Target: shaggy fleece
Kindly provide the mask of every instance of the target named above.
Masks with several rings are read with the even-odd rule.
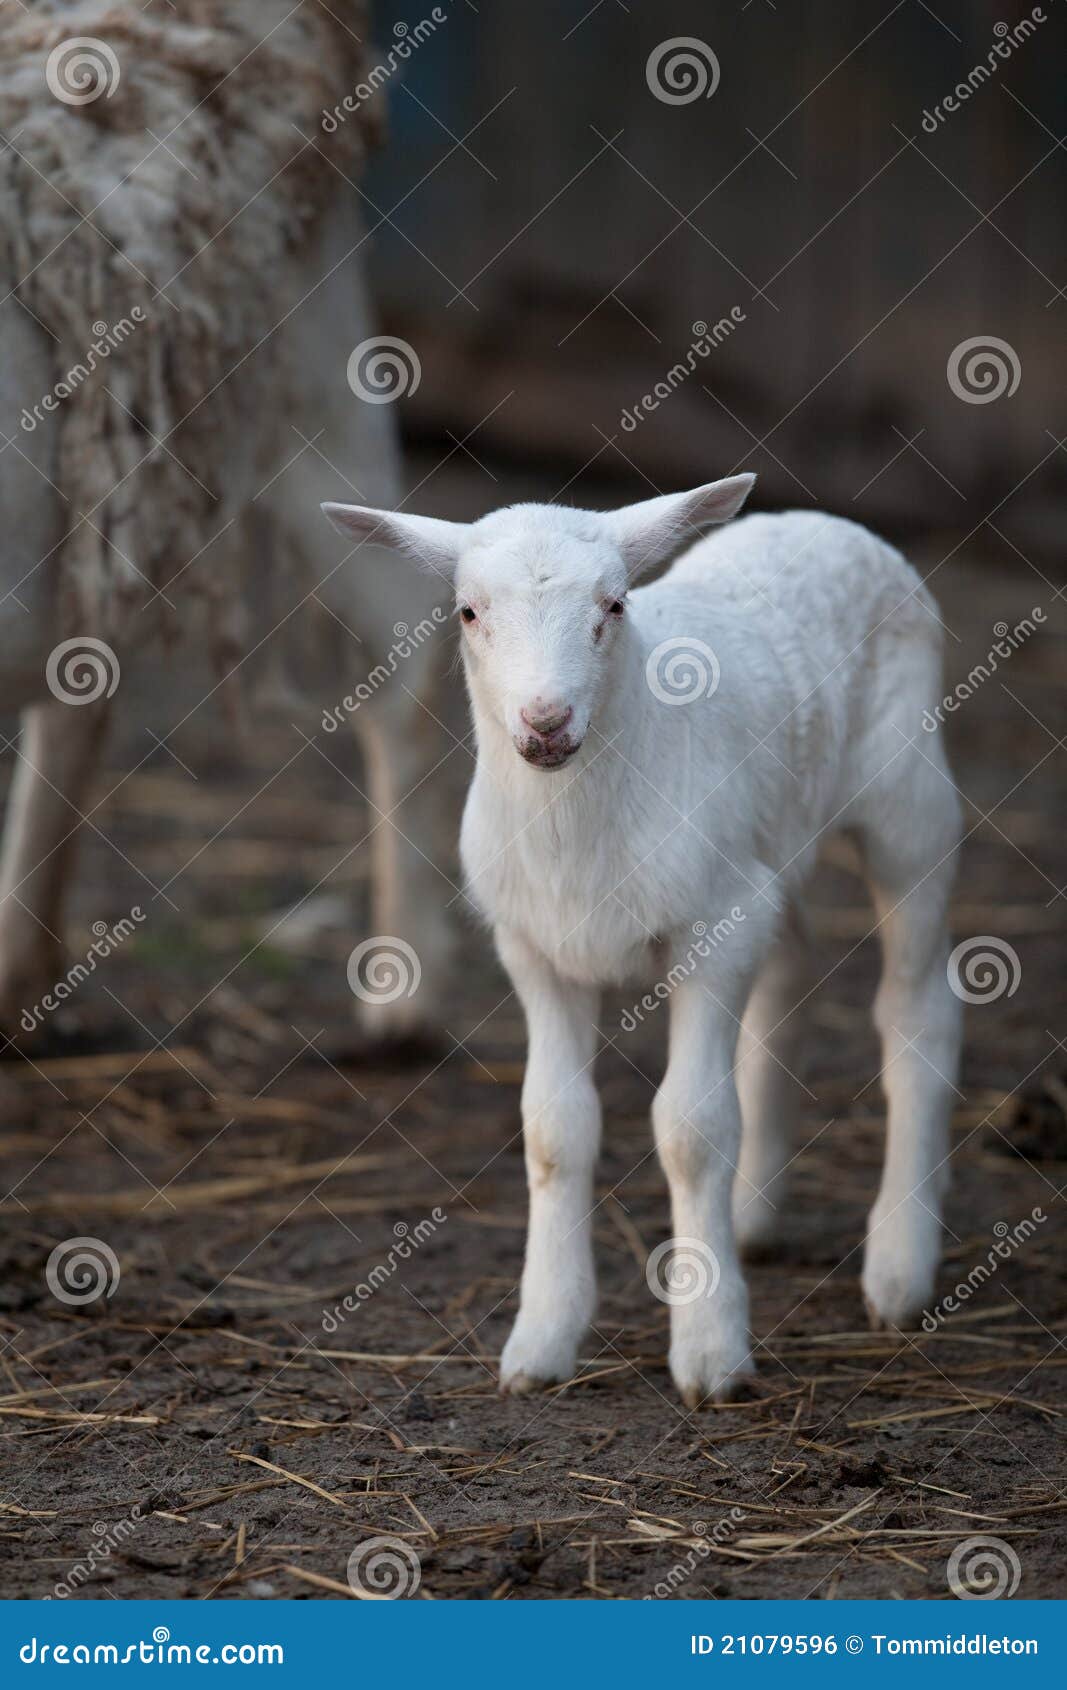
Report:
[[[362,0],[337,0],[331,9],[310,0],[186,0],[181,9],[144,10],[142,0],[33,0],[0,12],[0,279],[52,337],[56,386],[46,408],[59,422],[54,480],[66,502],[67,526],[60,550],[61,618],[64,628],[106,637],[160,623],[161,587],[231,599],[235,583],[199,575],[193,560],[255,490],[248,473],[271,461],[270,419],[284,407],[272,359],[249,357],[318,278],[305,273],[317,223],[344,175],[358,174],[377,116],[360,106],[336,133],[323,137],[320,115],[357,86],[365,59],[366,13]],[[211,620],[217,630],[228,624],[218,601]]]

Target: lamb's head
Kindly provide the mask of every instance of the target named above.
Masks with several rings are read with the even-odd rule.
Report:
[[[476,708],[505,729],[520,756],[534,769],[557,770],[578,751],[606,690],[618,646],[623,638],[628,586],[710,525],[728,520],[740,508],[755,478],[747,473],[706,485],[692,492],[661,496],[606,514],[537,503],[507,507],[469,524],[337,504],[324,504],[324,511],[344,534],[397,548],[454,583],[467,679]]]

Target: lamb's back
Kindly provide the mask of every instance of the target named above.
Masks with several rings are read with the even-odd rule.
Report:
[[[828,627],[854,643],[889,619],[897,626],[930,627],[933,604],[916,571],[896,549],[857,522],[817,511],[789,511],[779,514],[753,514],[718,529],[698,541],[678,559],[665,580],[672,585],[704,586],[714,600],[750,610],[757,617],[761,607],[786,618],[796,631],[807,630],[818,642]]]

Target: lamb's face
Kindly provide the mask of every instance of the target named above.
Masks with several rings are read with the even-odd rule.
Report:
[[[581,747],[603,689],[625,612],[626,574],[623,560],[601,520],[593,514],[539,507],[521,507],[497,513],[472,527],[456,571],[457,604],[468,680],[477,705],[504,726],[518,753],[533,769],[554,770],[566,763]]]
[[[661,495],[615,512],[593,513],[552,505],[513,505],[471,524],[359,506],[325,503],[322,510],[347,539],[404,552],[445,581],[455,581],[468,683],[477,708],[503,726],[523,760],[542,771],[559,768],[579,750],[606,687],[623,631],[627,583],[661,563],[708,526],[728,520],[740,508],[755,478],[743,473],[687,492]]]

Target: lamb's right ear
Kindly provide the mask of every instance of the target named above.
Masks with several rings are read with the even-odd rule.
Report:
[[[341,534],[359,541],[368,541],[402,551],[428,570],[447,576],[453,575],[469,525],[446,520],[379,510],[374,508],[326,502],[320,508]]]

